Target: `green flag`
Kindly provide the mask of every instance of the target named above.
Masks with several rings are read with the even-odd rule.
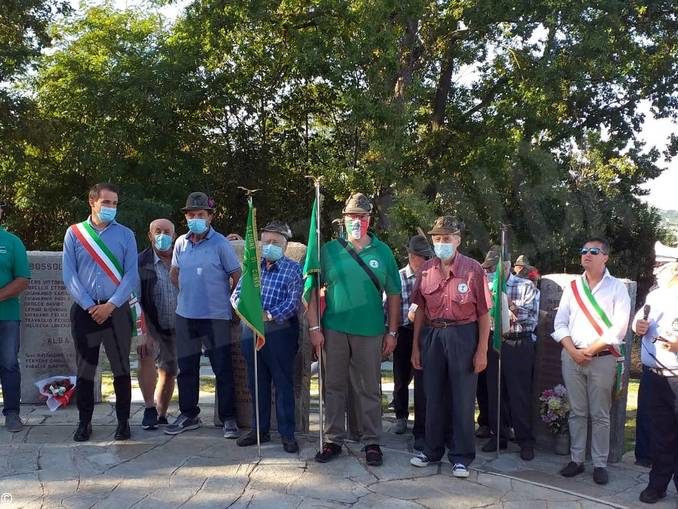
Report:
[[[303,269],[304,281],[304,288],[302,298],[304,305],[308,307],[312,293],[319,286],[319,275],[320,271],[318,238],[317,223],[317,212],[318,206],[317,199],[315,199],[313,205],[311,217],[305,261]]]
[[[492,348],[499,354],[501,350],[502,336],[502,294],[505,294],[506,290],[506,284],[503,263],[503,254],[500,254],[499,260],[493,283],[492,292],[493,296],[492,319],[493,326],[492,341]]]
[[[264,346],[265,340],[263,313],[261,298],[261,287],[259,267],[259,258],[257,247],[256,218],[256,212],[252,204],[253,199],[249,198],[248,203],[249,208],[246,228],[244,249],[242,274],[240,280],[240,293],[236,311],[243,321],[252,331],[256,338],[257,350]]]

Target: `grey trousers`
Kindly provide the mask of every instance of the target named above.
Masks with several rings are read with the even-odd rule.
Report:
[[[346,437],[346,414],[349,383],[353,386],[358,408],[362,411],[359,420],[363,445],[379,444],[382,426],[380,380],[381,375],[382,342],[383,336],[367,336],[351,335],[327,329],[324,332],[325,340],[324,351],[325,355],[324,371],[325,397],[325,418],[324,433],[327,441],[341,445]]]
[[[590,415],[592,424],[591,453],[594,467],[606,467],[609,453],[610,435],[610,413],[613,383],[615,379],[616,359],[613,355],[593,358],[586,366],[580,366],[574,361],[564,348],[561,353],[562,369],[563,378],[567,389],[570,406],[570,410],[568,422],[571,441],[571,461],[582,464],[585,460],[588,424],[588,419]]]

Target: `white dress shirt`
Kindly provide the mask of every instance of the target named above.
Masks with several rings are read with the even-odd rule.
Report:
[[[630,298],[624,283],[610,274],[606,268],[603,278],[591,291],[596,300],[612,323],[612,328],[605,331],[601,338],[595,330],[577,303],[569,284],[565,287],[554,322],[554,331],[551,335],[555,341],[560,342],[566,337],[571,337],[576,348],[586,348],[600,339],[604,340],[607,344],[622,344],[626,335],[630,314]],[[582,294],[582,300],[586,301],[586,296]]]
[[[644,365],[653,368],[666,368],[678,371],[678,353],[670,352],[659,347],[659,342],[653,343],[653,339],[660,336],[673,341],[678,340],[678,288],[659,288],[649,293],[646,299],[646,305],[650,305],[650,312],[648,317],[649,328],[642,340],[641,359]],[[636,313],[633,323],[643,318],[643,306]],[[663,365],[658,365],[657,360]]]

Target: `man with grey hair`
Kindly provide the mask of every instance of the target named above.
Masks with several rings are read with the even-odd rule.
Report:
[[[171,283],[170,271],[174,242],[176,235],[174,223],[166,219],[156,219],[150,223],[148,237],[151,245],[139,254],[138,259],[139,272],[141,285],[140,300],[144,312],[148,332],[142,339],[137,348],[138,360],[138,378],[145,405],[142,428],[148,430],[156,429],[158,425],[167,425],[167,409],[173,393],[178,369],[177,364],[175,322],[178,288]]]

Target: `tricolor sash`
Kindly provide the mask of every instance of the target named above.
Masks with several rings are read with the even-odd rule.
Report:
[[[123,266],[102,240],[97,231],[90,225],[88,221],[72,225],[70,228],[72,232],[94,261],[111,280],[114,284],[119,285],[122,279],[124,271]],[[132,316],[132,336],[139,336],[145,333],[146,329],[143,312],[137,297],[133,291],[129,300],[129,304]]]
[[[571,288],[578,306],[598,335],[602,337],[606,331],[611,330],[613,326],[611,321],[606,314],[595,298],[583,276],[571,281]],[[615,393],[621,392],[624,371],[625,349],[625,345],[621,343],[619,351],[614,345],[608,345],[608,350],[616,357],[617,363],[616,368]]]

